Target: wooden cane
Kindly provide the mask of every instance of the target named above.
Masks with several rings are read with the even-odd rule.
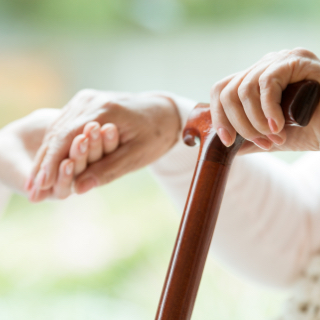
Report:
[[[231,147],[225,147],[212,129],[209,104],[198,104],[192,112],[183,133],[184,140],[187,145],[193,146],[200,142],[198,159],[185,207],[173,253],[171,259],[156,316],[156,320],[190,320],[195,301],[218,215],[230,167],[234,157],[244,141],[238,133],[235,142]],[[295,84],[290,84],[283,93],[281,104],[287,125],[307,126],[319,102],[320,96],[320,85],[314,81],[303,81]]]

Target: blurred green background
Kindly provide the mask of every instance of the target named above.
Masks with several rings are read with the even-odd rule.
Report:
[[[78,90],[89,87],[103,90],[138,91],[159,89],[171,91],[201,101],[209,101],[208,93],[211,85],[223,77],[247,67],[269,52],[302,46],[320,54],[319,32],[319,1],[291,0],[276,1],[232,0],[102,0],[80,1],[0,0],[0,127],[41,107],[62,107]],[[81,197],[73,197],[63,202],[49,202],[33,205],[21,196],[14,195],[0,221],[0,320],[45,319],[50,320],[150,319],[154,317],[179,222],[180,212],[154,180],[149,171],[145,169],[122,178],[115,182]],[[286,293],[273,291],[234,277],[217,264],[212,257],[208,261],[195,308],[193,319],[245,320],[270,319],[277,315]],[[292,161],[301,154],[279,154],[286,161]]]

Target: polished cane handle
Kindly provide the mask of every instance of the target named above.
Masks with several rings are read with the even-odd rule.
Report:
[[[185,207],[173,253],[171,259],[156,316],[156,320],[190,320],[195,301],[218,215],[229,171],[233,158],[245,140],[238,134],[235,143],[230,147],[225,147],[212,128],[209,104],[198,104],[191,113],[183,134],[185,143],[191,146],[199,144],[200,148],[198,159]],[[320,92],[320,85],[314,81],[303,81],[295,84],[290,84],[283,93],[281,105],[288,125],[307,126],[319,102]]]

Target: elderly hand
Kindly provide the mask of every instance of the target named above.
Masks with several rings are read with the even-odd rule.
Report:
[[[281,150],[303,151],[310,150],[319,150],[320,140],[320,108],[318,107],[311,121],[307,127],[284,127],[285,121],[280,104],[282,92],[289,84],[304,80],[315,80],[320,82],[320,60],[311,52],[304,49],[299,48],[292,50],[284,50],[277,53],[270,53],[246,70],[230,76],[212,86],[210,103],[213,126],[224,144],[228,147],[234,143],[237,132],[247,140],[239,152],[244,153],[266,150],[276,151]]]
[[[25,193],[25,187],[26,181],[30,174],[32,167],[35,155],[41,144],[45,131],[60,114],[61,110],[49,109],[42,109],[36,111],[25,117],[15,121],[0,130],[0,146],[1,150],[0,157],[0,181],[4,184],[18,192]],[[63,198],[65,194],[70,194],[73,177],[73,164],[72,160],[68,159],[59,164],[59,173],[55,185],[51,188],[47,190],[43,196],[45,198],[49,197],[54,198]]]
[[[29,187],[29,191],[35,186],[42,192],[53,187],[59,172],[59,164],[68,157],[71,144],[75,137],[81,133],[88,122],[95,121],[102,125],[110,122],[116,126],[119,136],[119,147],[113,152],[105,156],[100,160],[93,163],[81,174],[76,178],[75,189],[77,193],[83,193],[96,186],[105,184],[129,172],[142,167],[154,161],[170,149],[177,140],[180,127],[180,118],[173,101],[169,98],[154,94],[134,94],[106,92],[91,90],[84,90],[77,94],[66,106],[59,117],[47,131],[42,146],[37,155]]]

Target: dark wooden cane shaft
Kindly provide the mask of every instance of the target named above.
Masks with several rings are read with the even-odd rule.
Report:
[[[198,160],[197,163],[183,216],[173,254],[170,264],[170,271],[167,275],[166,284],[162,294],[161,301],[156,319],[177,320],[181,320],[190,319],[195,301],[197,292],[201,279],[212,237],[219,211],[231,162],[236,152],[230,152],[223,160],[224,163],[218,163],[219,151],[212,154],[205,154],[206,160]],[[215,147],[208,150],[218,150],[224,147],[216,135],[212,142]],[[240,149],[242,139],[239,135],[239,141],[238,146]],[[214,177],[214,179],[207,179],[207,177]]]
[[[201,140],[199,155],[176,242],[169,267],[158,309],[156,320],[190,320],[196,297],[219,211],[229,171],[233,158],[241,146],[244,140],[241,136],[237,135],[236,141],[232,147],[228,148],[223,145],[218,136],[212,131],[209,106],[205,104],[199,104],[191,115],[184,131],[185,142],[190,145],[194,145],[197,139]],[[282,105],[286,119],[290,120],[290,125],[307,125],[319,101],[320,90],[318,83],[308,81],[290,86],[283,95]],[[302,102],[305,102],[302,117],[299,112]]]

